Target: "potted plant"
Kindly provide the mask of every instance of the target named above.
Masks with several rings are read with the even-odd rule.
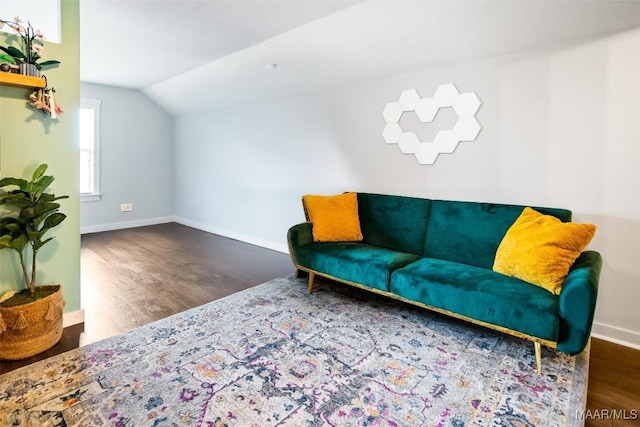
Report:
[[[0,178],[0,239],[0,249],[12,249],[17,253],[25,287],[21,292],[11,291],[0,298],[0,359],[15,360],[27,358],[51,348],[60,340],[62,333],[62,311],[64,304],[60,285],[44,286],[37,286],[37,254],[43,246],[51,241],[54,237],[44,237],[49,231],[60,224],[67,216],[59,211],[60,204],[56,202],[69,196],[56,196],[46,191],[53,182],[55,177],[44,175],[48,164],[42,164],[35,169],[30,181],[18,178]],[[11,191],[4,190],[5,187],[14,187]]]
[[[30,22],[28,20],[26,26],[20,18],[16,17],[13,21],[7,21],[0,19],[0,28],[6,25],[14,30],[15,33],[21,38],[22,50],[14,46],[0,46],[0,50],[11,56],[19,65],[21,74],[33,76],[40,76],[40,71],[42,68],[59,64],[60,62],[56,60],[51,60],[40,62],[41,56],[44,46],[45,36],[38,30],[34,30]]]

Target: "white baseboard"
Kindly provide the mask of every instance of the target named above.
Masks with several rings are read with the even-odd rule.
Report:
[[[67,327],[79,324],[84,322],[84,309],[79,310],[63,314],[63,327]]]
[[[212,226],[180,217],[174,217],[175,222],[189,227],[198,229],[203,231],[237,240],[280,252],[289,254],[289,250],[287,244],[258,238],[222,228]]]
[[[119,222],[90,226],[81,227],[80,232],[83,234],[114,230],[132,228],[167,223],[174,222],[174,217],[170,216],[165,217],[160,217],[137,220]]]
[[[608,341],[628,347],[640,350],[640,332],[630,330],[598,322],[594,322],[591,335],[596,338]]]
[[[81,234],[85,234],[146,226],[174,222],[203,231],[241,241],[288,254],[289,250],[287,245],[283,243],[258,238],[226,229],[212,226],[180,217],[168,216],[170,217],[160,217],[141,220],[138,220],[81,227]]]

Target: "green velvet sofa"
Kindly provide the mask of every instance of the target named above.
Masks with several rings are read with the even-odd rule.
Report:
[[[434,200],[401,196],[357,193],[359,221],[363,237],[362,242],[313,242],[311,221],[295,225],[288,230],[288,242],[291,256],[297,271],[309,273],[309,294],[313,292],[314,278],[318,275],[355,286],[529,340],[534,343],[538,372],[541,372],[541,344],[572,355],[583,351],[590,338],[602,261],[599,252],[584,250],[572,266],[559,295],[518,279],[493,272],[492,267],[497,249],[507,231],[523,210],[524,206],[473,202]],[[571,221],[571,212],[563,209],[534,207],[538,212],[556,217],[564,222]]]

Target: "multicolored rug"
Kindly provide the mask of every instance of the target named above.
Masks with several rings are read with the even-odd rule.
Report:
[[[0,425],[5,426],[296,426],[544,426],[581,425],[575,414],[585,406],[588,350],[575,358],[543,349],[543,375],[536,374],[533,344],[340,284],[320,281],[312,296],[307,295],[306,280],[287,276],[133,330],[126,334],[89,345],[0,376]]]

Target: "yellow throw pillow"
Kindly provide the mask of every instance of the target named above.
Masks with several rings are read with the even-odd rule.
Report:
[[[307,195],[303,196],[303,202],[308,218],[313,223],[313,241],[324,242],[349,241],[361,241],[363,238],[361,231],[358,213],[357,194],[353,192],[333,196]]]
[[[540,213],[531,208],[527,207],[507,232],[498,248],[493,267],[494,271],[517,278],[541,287],[553,293],[558,295],[571,266],[580,254],[593,238],[597,227],[592,224],[562,223],[558,218]]]

